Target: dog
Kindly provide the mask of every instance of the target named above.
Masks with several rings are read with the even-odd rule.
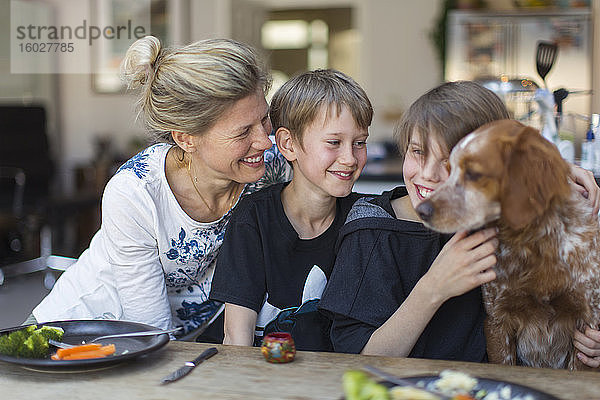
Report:
[[[589,204],[568,183],[569,166],[561,157],[556,147],[540,135],[539,131],[512,120],[490,122],[466,136],[454,147],[449,157],[450,171],[449,178],[416,208],[425,226],[440,232],[472,231],[487,226],[497,226],[499,245],[497,252],[496,279],[481,288],[487,315],[485,330],[489,360],[496,363],[577,370],[588,368],[577,359],[573,341],[574,330],[590,326],[598,330],[600,318],[600,225]]]

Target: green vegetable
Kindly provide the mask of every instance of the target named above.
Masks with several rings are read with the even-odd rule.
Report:
[[[389,400],[390,398],[388,392],[388,388],[371,380],[369,380],[363,387],[361,391],[360,396],[361,400]]]
[[[346,400],[388,400],[390,399],[387,387],[377,383],[368,377],[364,372],[356,370],[345,371],[343,378],[343,387]]]
[[[46,340],[51,339],[58,341],[61,341],[64,333],[64,331],[62,328],[58,327],[42,326],[42,327],[34,331],[34,333],[38,333],[43,336]]]
[[[17,356],[29,358],[44,358],[48,356],[49,352],[49,346],[48,341],[45,337],[38,333],[33,332],[25,341],[24,344],[23,353],[17,355]]]
[[[367,383],[369,379],[366,374],[361,371],[355,370],[349,370],[344,373],[343,378],[343,387],[345,395],[346,400],[361,400],[360,394],[363,386]]]
[[[35,324],[22,329],[17,330],[5,335],[0,335],[0,353],[9,356],[25,358],[46,358],[49,354],[49,348],[48,339],[61,340],[64,332],[61,328],[43,326],[39,330]]]

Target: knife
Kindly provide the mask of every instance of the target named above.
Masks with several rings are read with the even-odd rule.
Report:
[[[185,376],[191,372],[194,368],[205,360],[215,355],[218,351],[216,347],[211,347],[206,350],[193,360],[187,362],[181,367],[172,373],[161,380],[161,384],[165,384],[173,382]]]

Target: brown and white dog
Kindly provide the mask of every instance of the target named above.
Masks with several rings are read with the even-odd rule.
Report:
[[[497,225],[499,229],[496,272],[497,278],[483,287],[483,296],[488,317],[485,326],[490,362],[552,368],[587,369],[578,359],[572,342],[575,329],[591,326],[597,329],[600,319],[600,229],[598,219],[580,195],[568,183],[569,166],[561,157],[557,148],[541,136],[538,131],[510,119],[487,124],[462,139],[450,153],[451,173],[446,182],[435,190],[431,197],[418,206],[417,210],[425,224],[432,229],[447,233],[463,230],[474,230],[489,225]]]

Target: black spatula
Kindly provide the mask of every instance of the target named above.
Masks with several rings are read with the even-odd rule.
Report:
[[[548,88],[548,86],[545,78],[551,69],[556,59],[558,47],[555,42],[549,42],[539,41],[537,45],[536,61],[536,65],[537,71],[544,83],[545,88]]]

